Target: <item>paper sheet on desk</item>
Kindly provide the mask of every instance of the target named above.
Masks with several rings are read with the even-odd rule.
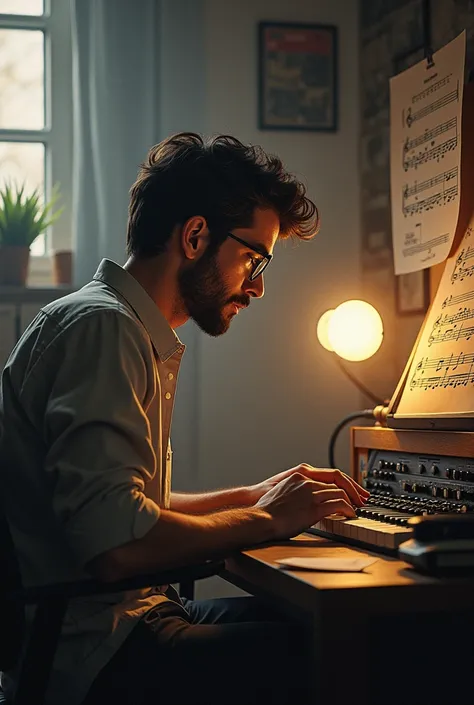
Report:
[[[329,557],[331,558],[308,557],[303,557],[296,556],[275,560],[284,568],[298,568],[306,570],[340,572],[359,572],[376,561],[378,558],[366,557],[343,558]]]

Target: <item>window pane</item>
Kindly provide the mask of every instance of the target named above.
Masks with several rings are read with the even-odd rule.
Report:
[[[43,199],[44,195],[45,155],[45,148],[43,143],[0,142],[0,188],[10,181],[17,185],[25,184],[25,193],[31,194],[37,187]],[[31,254],[36,255],[45,255],[45,238],[44,234],[37,238],[31,247]]]
[[[44,35],[42,31],[0,29],[0,129],[42,129],[44,125]]]
[[[43,0],[0,0],[0,13],[26,15],[42,15],[44,12],[44,4]]]

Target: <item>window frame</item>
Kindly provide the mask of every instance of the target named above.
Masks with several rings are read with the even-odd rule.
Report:
[[[54,184],[59,184],[61,195],[61,205],[64,209],[60,219],[46,232],[45,255],[30,257],[29,284],[52,284],[52,252],[72,248],[72,237],[71,232],[72,212],[72,80],[71,20],[69,3],[62,0],[44,0],[44,15],[22,15],[0,14],[0,29],[39,30],[44,33],[44,93],[45,119],[43,129],[37,130],[7,129],[0,128],[0,141],[25,143],[40,142],[44,144],[45,152],[44,184],[46,198],[51,195]]]

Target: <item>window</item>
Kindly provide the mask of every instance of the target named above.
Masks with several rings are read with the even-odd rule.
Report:
[[[49,254],[56,249],[67,249],[71,248],[72,132],[71,46],[69,4],[64,0],[0,0],[0,185],[9,180],[24,182],[29,193],[36,188],[48,199],[55,184],[59,184],[64,212],[48,233],[39,237],[31,247],[30,274],[37,284],[47,281],[50,270]]]

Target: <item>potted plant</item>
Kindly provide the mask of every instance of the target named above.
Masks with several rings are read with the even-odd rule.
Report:
[[[40,194],[36,188],[30,196],[25,194],[25,184],[18,186],[7,183],[0,190],[0,285],[9,285],[26,286],[30,253],[30,247],[36,238],[45,231],[48,226],[55,222],[61,213],[62,209],[52,212],[59,197],[59,190],[55,186],[51,199],[43,205],[40,199]]]

